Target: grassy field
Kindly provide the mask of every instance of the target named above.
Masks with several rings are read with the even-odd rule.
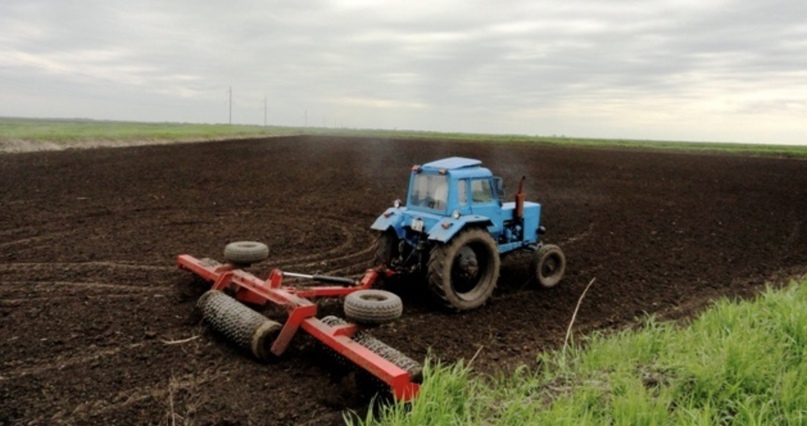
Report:
[[[510,376],[480,377],[461,363],[452,365],[428,364],[421,393],[411,406],[395,405],[382,409],[379,418],[347,416],[348,423],[365,425],[484,424],[517,425],[533,424],[576,425],[590,424],[641,425],[712,425],[716,424],[777,425],[807,424],[807,276],[783,290],[775,291],[769,288],[755,300],[737,303],[721,300],[686,327],[648,318],[641,329],[624,331],[608,336],[597,334],[586,337],[583,343],[568,349],[538,355],[535,365],[524,367]]]
[[[79,143],[83,141],[92,142],[107,140],[174,140],[195,139],[199,140],[292,134],[297,132],[292,129],[277,127],[247,126],[234,126],[223,124],[154,123],[98,121],[23,119],[11,118],[0,118],[0,140],[40,141],[59,144]]]
[[[305,128],[216,124],[161,123],[116,122],[107,121],[0,118],[0,147],[24,146],[24,150],[57,149],[68,147],[85,147],[153,143],[164,143],[174,141],[194,141],[277,136],[303,134],[406,139],[430,139],[493,143],[532,143],[565,145],[585,147],[606,147],[700,151],[796,157],[807,157],[807,146],[724,143],[705,143],[611,139],[597,139],[516,135],[500,135],[361,129]]]

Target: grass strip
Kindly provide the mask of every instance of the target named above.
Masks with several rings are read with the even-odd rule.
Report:
[[[257,137],[296,134],[296,130],[283,127],[271,127],[217,124],[161,123],[147,123],[100,121],[18,119],[0,118],[0,141],[25,141],[53,143],[59,145],[79,146],[83,143],[90,145],[105,141],[145,141],[200,140],[214,140],[228,138]]]
[[[451,141],[495,143],[524,143],[592,148],[616,148],[666,150],[686,152],[701,152],[807,158],[807,146],[797,145],[757,144],[703,142],[687,142],[543,136],[478,134],[399,130],[328,128],[214,124],[119,122],[113,121],[0,118],[0,143],[19,141],[54,144],[58,146],[76,147],[87,146],[103,146],[104,142],[149,141],[160,142],[198,140],[218,140],[230,138],[243,138],[291,135],[310,135],[396,139],[421,139]]]
[[[538,424],[569,425],[593,424],[690,425],[737,424],[746,425],[807,424],[807,280],[806,276],[781,291],[767,287],[756,300],[737,302],[721,300],[686,326],[647,318],[640,329],[623,331],[609,335],[594,333],[569,349],[539,354],[536,365],[523,367],[508,375],[486,376],[475,374],[461,362],[450,365],[431,360],[426,362],[425,381],[418,398],[409,406],[399,404],[384,406],[376,414],[362,418],[346,414],[347,424],[368,425],[480,424],[513,425]]]

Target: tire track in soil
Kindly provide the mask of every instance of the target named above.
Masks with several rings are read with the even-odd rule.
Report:
[[[323,215],[314,215],[317,223],[323,223],[327,226],[331,226],[340,229],[341,241],[335,244],[334,247],[319,253],[290,256],[271,257],[265,261],[255,264],[256,267],[267,266],[290,272],[296,272],[307,271],[318,266],[336,264],[332,269],[316,270],[318,274],[332,275],[345,271],[351,271],[351,278],[359,276],[360,272],[353,270],[359,266],[372,264],[372,260],[370,256],[373,250],[372,237],[367,228],[341,216]],[[299,222],[298,215],[305,214],[311,216],[310,212],[289,212],[285,210],[277,210],[283,213],[288,220],[279,220],[277,216],[273,217],[272,223],[278,225],[282,229]],[[283,281],[292,285],[303,281],[294,279]],[[357,251],[353,248],[362,242],[366,248]],[[363,257],[363,262],[357,263],[350,260]],[[293,270],[300,267],[300,271]]]
[[[132,298],[133,294],[96,294],[92,295],[82,294],[76,294],[72,295],[62,295],[36,296],[21,298],[11,298],[0,300],[0,306],[5,307],[20,307],[29,303],[35,303],[39,304],[44,303],[50,303],[55,301],[76,300],[91,300],[100,299],[105,300],[124,299],[128,299]],[[165,295],[155,293],[153,297],[165,297]]]
[[[216,381],[227,376],[227,371],[221,371],[214,373],[205,373],[202,379],[193,374],[183,375],[181,379],[170,377],[166,383],[159,383],[149,386],[145,386],[119,392],[112,396],[85,402],[77,406],[71,412],[59,411],[48,420],[57,422],[81,420],[86,421],[113,412],[122,410],[132,405],[149,400],[159,401],[161,405],[165,405],[166,417],[181,416],[177,413],[172,412],[168,405],[174,393],[180,390],[188,390],[194,393],[202,386]],[[169,422],[174,425],[175,418],[170,418]]]
[[[55,232],[47,235],[28,237],[1,243],[0,244],[0,249],[7,249],[16,246],[23,245],[27,245],[29,246],[15,249],[16,252],[22,252],[41,248],[47,246],[45,243],[60,239],[72,234],[72,232]],[[31,244],[36,243],[38,244]]]
[[[328,225],[338,228],[343,240],[332,248],[320,253],[306,254],[294,256],[283,256],[276,258],[272,258],[271,262],[275,263],[281,268],[285,269],[289,267],[303,267],[314,266],[321,263],[338,261],[347,258],[354,257],[360,253],[350,251],[356,243],[356,235],[366,233],[365,229],[341,217],[334,217],[326,215],[316,216],[317,222],[321,221]],[[295,225],[299,220],[293,212],[288,222],[281,221],[280,225]]]
[[[55,269],[59,271],[66,269],[87,269],[94,270],[93,268],[103,267],[149,271],[174,271],[176,266],[149,265],[104,261],[90,261],[86,262],[30,262],[8,263],[0,263],[0,272],[10,273],[11,272],[28,273],[32,270],[36,270],[53,271]]]
[[[585,240],[594,232],[595,226],[593,222],[591,222],[585,231],[581,232],[563,240],[556,244],[562,247],[567,247],[569,246]]]
[[[129,350],[139,348],[146,346],[146,342],[141,342],[109,349],[104,349],[84,355],[64,358],[60,356],[55,359],[51,357],[40,359],[26,359],[24,363],[26,367],[16,369],[6,370],[8,368],[13,367],[15,363],[4,362],[4,373],[0,377],[0,381],[7,380],[14,380],[29,375],[45,374],[53,370],[61,370],[81,364],[92,362],[103,358],[119,354],[122,350]]]
[[[92,282],[51,281],[10,281],[0,281],[0,285],[4,287],[7,285],[14,286],[18,286],[36,291],[53,292],[53,285],[64,287],[74,287],[76,288],[68,291],[74,291],[90,289],[99,290],[120,290],[122,289],[137,292],[153,292],[155,288],[149,287],[137,286],[122,284],[115,284]],[[59,290],[68,290],[63,288]]]

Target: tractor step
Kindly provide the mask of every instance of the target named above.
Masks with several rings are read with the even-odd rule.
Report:
[[[211,328],[241,348],[249,351],[260,360],[268,360],[271,355],[270,349],[272,344],[282,328],[281,324],[269,319],[239,302],[221,291],[211,290],[203,294],[197,303],[197,307],[201,311],[204,322]]]

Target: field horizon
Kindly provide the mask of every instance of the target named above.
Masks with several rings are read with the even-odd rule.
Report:
[[[606,147],[733,153],[795,157],[807,157],[807,139],[804,145],[792,144],[762,143],[753,144],[725,141],[687,141],[576,137],[572,136],[469,133],[414,130],[362,129],[354,128],[268,126],[220,123],[210,124],[166,122],[146,122],[90,119],[84,118],[71,119],[0,117],[0,152],[24,152],[88,148],[214,141],[282,136],[297,136],[308,135],[405,139],[419,139],[498,143],[527,143],[578,146],[599,148]]]

